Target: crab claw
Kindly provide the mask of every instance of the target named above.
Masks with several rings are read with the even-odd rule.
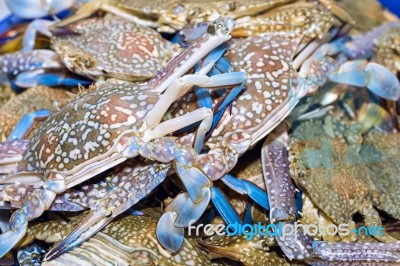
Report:
[[[174,224],[174,220],[176,219],[176,213],[180,210],[181,206],[185,204],[186,201],[190,200],[187,193],[181,193],[165,208],[166,212],[161,217],[158,222],[156,230],[156,235],[158,240],[163,247],[173,252],[177,252],[182,245],[184,240],[184,228],[180,227],[176,227]]]
[[[58,86],[76,86],[80,84],[83,85],[88,85],[92,82],[84,78],[77,77],[71,76],[67,76],[66,73],[60,72],[49,72],[42,69],[38,69],[31,71],[21,73],[17,76],[15,80],[15,84],[19,87],[24,88],[29,88],[33,86],[42,85],[51,87]]]
[[[97,232],[111,221],[115,217],[106,218],[107,211],[103,209],[102,211],[93,212],[89,213],[85,220],[80,223],[70,234],[46,254],[44,261],[50,260],[57,257],[79,245],[80,244]]]
[[[4,233],[0,235],[0,258],[2,257],[14,247],[25,235],[27,231],[27,227],[28,223],[26,216],[22,213],[23,212],[19,210],[15,212],[14,212],[10,220],[10,228],[11,230]]]
[[[359,60],[357,61],[352,61],[342,64],[339,69],[333,72],[329,75],[329,79],[334,82],[356,86],[362,87],[366,87],[375,94],[387,100],[397,101],[400,97],[400,82],[394,74],[384,67],[375,63],[369,63],[365,60]]]
[[[186,192],[178,195],[165,209],[167,211],[159,220],[156,231],[157,237],[161,245],[172,252],[177,252],[182,245],[184,237],[184,227],[188,227],[199,219],[204,212],[209,203],[211,196],[211,192],[209,188],[205,189],[201,189],[203,199],[198,204],[194,203]]]

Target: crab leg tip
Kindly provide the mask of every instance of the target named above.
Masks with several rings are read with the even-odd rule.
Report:
[[[221,216],[227,224],[241,224],[241,221],[239,217],[230,204],[226,198],[222,193],[217,187],[212,187],[211,189],[212,197],[212,201],[216,209],[217,209]]]
[[[113,217],[109,218],[105,218],[105,211],[93,212],[89,213],[85,220],[80,223],[70,234],[46,254],[44,261],[53,259],[74,248],[92,236],[111,221]]]
[[[0,235],[0,258],[4,256],[7,253],[25,236],[27,229],[27,223],[25,223],[25,225],[18,226],[17,230],[8,231]]]

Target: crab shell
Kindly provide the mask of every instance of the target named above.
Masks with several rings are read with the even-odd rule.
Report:
[[[398,148],[400,144],[400,135],[397,133],[384,133],[373,131],[367,134],[363,148],[360,152],[369,169],[369,173],[372,181],[381,195],[378,205],[379,209],[383,210],[396,219],[400,219],[400,204],[398,199],[400,198],[400,175],[398,169],[399,169]]]
[[[111,15],[108,15],[102,18],[93,18],[77,22],[69,26],[71,30],[79,34],[59,36],[52,36],[52,47],[57,51],[67,67],[74,72],[93,79],[102,75],[132,81],[146,80],[152,78],[157,72],[178,50],[178,46],[174,45],[163,39],[159,33],[149,28],[128,21],[123,18]]]
[[[108,3],[114,6],[128,11],[133,16],[145,25],[149,25],[153,27],[157,27],[159,31],[172,33],[183,28],[185,26],[214,20],[221,16],[228,16],[236,19],[240,17],[254,15],[277,6],[291,2],[293,0],[275,0],[271,1],[255,0],[246,1],[228,0],[209,0],[200,2],[195,0],[175,1],[176,0],[160,1],[137,1],[127,0],[117,1],[113,0]]]
[[[347,223],[352,220],[352,216],[359,208],[365,199],[369,199],[372,192],[376,190],[369,177],[368,173],[368,169],[358,154],[357,149],[352,146],[348,146],[342,138],[331,138],[324,132],[322,120],[311,120],[303,123],[298,127],[294,131],[290,148],[291,174],[298,185],[303,188],[310,196],[312,201],[330,217],[335,224]]]

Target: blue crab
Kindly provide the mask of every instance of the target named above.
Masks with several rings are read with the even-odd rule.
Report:
[[[367,164],[362,163],[362,158],[358,153],[358,149],[352,145],[347,145],[344,140],[338,137],[331,137],[324,132],[324,125],[321,120],[311,120],[302,123],[293,131],[290,156],[292,177],[301,188],[309,195],[311,199],[329,218],[335,224],[354,224],[351,217],[357,212],[361,213],[365,218],[366,226],[378,226],[382,227],[378,212],[372,207],[381,201],[381,195],[374,184],[373,179],[369,174]],[[384,233],[375,236],[378,240],[386,242],[397,241]]]
[[[129,81],[139,81],[151,79],[163,65],[178,52],[178,47],[162,38],[160,34],[154,30],[150,28],[138,25],[120,17],[109,14],[102,18],[96,18],[83,20],[73,24],[69,25],[69,29],[76,33],[71,35],[53,36],[51,39],[51,46],[60,56],[67,68],[75,73],[94,79],[100,76],[113,77]]]
[[[306,92],[324,84],[330,76],[322,70],[320,74],[326,79],[307,80],[310,84],[306,83],[302,76],[290,83],[292,75],[296,72],[291,68],[292,58],[302,37],[288,40],[280,35],[270,34],[265,36],[233,41],[228,47],[226,58],[232,62],[233,70],[245,71],[248,75],[247,89],[232,103],[232,112],[223,110],[221,120],[206,143],[210,150],[206,153],[194,156],[199,150],[196,145],[194,151],[186,145],[185,150],[188,154],[194,154],[192,158],[183,163],[177,160],[172,154],[182,151],[174,138],[166,138],[156,141],[170,150],[170,155],[165,159],[165,163],[173,162],[176,170],[188,192],[180,194],[169,206],[160,220],[157,235],[162,244],[172,251],[177,251],[183,240],[183,228],[188,226],[190,221],[195,221],[202,215],[210,200],[214,202],[216,206],[228,223],[240,221],[236,215],[229,212],[230,208],[225,206],[219,208],[222,196],[218,189],[214,187],[212,181],[220,179],[234,189],[252,197],[254,192],[253,187],[248,187],[246,182],[236,181],[225,175],[236,163],[238,157],[272,130],[292,110],[299,100]],[[80,226],[47,256],[51,258],[80,243],[100,227],[107,223],[111,218],[121,212],[121,206],[127,207],[120,202],[119,193],[128,194],[123,188],[119,188],[104,200]],[[398,82],[388,70],[377,67],[378,72],[387,75],[394,90],[388,92],[369,85],[368,87],[386,97],[396,97],[399,89]],[[189,110],[194,106],[188,103],[186,99],[182,97],[184,104],[178,103],[179,109],[176,114],[184,116],[187,105]],[[341,53],[335,43],[327,48],[335,48],[333,55]],[[376,72],[367,70],[366,75],[373,80]],[[307,66],[316,61],[315,56],[320,56],[322,52],[318,51]],[[276,57],[277,62],[258,62],[256,58],[270,61]],[[254,125],[244,117],[247,113],[254,120]],[[138,201],[135,192],[129,192],[133,196],[134,202]],[[147,158],[160,160],[154,155]],[[123,201],[130,206],[129,198]],[[256,57],[257,52],[264,56]],[[281,81],[282,91],[278,88]],[[335,72],[335,78],[341,75]],[[324,45],[323,51],[328,51]],[[273,79],[270,82],[265,77]],[[253,60],[242,61],[249,58]],[[273,54],[280,54],[280,57]]]
[[[389,13],[379,1],[375,0],[356,1],[346,0],[338,0],[339,4],[346,10],[351,14],[355,22],[352,29],[356,33],[362,33],[366,32],[379,25],[383,23],[396,20],[395,15]],[[373,10],[376,12],[369,12],[369,10]]]
[[[82,6],[77,10],[76,14],[58,23],[58,25],[66,25],[91,15],[97,10],[102,10],[127,19],[135,23],[156,28],[161,32],[167,32],[172,33],[183,28],[185,26],[197,23],[210,21],[222,16],[228,16],[236,19],[243,16],[256,14],[272,8],[278,5],[287,3],[293,0],[279,0],[267,1],[253,0],[245,2],[228,0],[208,1],[206,5],[197,1],[187,0],[178,2],[173,0],[161,1],[143,1],[125,0],[121,1],[111,0],[94,0]]]
[[[164,216],[161,225],[171,224],[173,220],[176,227],[185,227],[190,220],[188,217],[190,212],[197,213],[192,218],[203,212],[204,208],[216,192],[211,182],[220,179],[238,190],[248,191],[243,184],[237,183],[233,185],[225,175],[236,163],[240,155],[266,135],[287,116],[305,94],[324,84],[329,79],[344,82],[352,82],[352,78],[348,79],[347,71],[354,67],[357,72],[361,62],[347,62],[342,65],[338,62],[339,67],[333,63],[328,63],[330,57],[321,57],[321,53],[326,55],[326,51],[335,50],[334,54],[340,53],[334,43],[324,45],[318,50],[302,65],[297,78],[292,67],[292,57],[297,48],[298,40],[283,38],[278,35],[271,34],[264,36],[232,41],[225,56],[232,63],[233,69],[246,72],[248,76],[247,87],[233,103],[231,109],[223,113],[220,122],[213,130],[209,139],[205,144],[209,149],[207,154],[201,155],[192,168],[175,163],[175,167],[188,192],[189,198],[179,196],[176,201]],[[374,89],[371,82],[367,87],[380,95],[397,99],[399,96],[400,88],[398,80],[387,70],[379,66],[371,65],[379,72],[386,75],[394,90],[385,92]],[[234,223],[238,220],[228,214],[225,218],[227,223]],[[374,73],[367,70],[370,82],[374,79]],[[320,70],[316,68],[316,64],[323,62]],[[192,182],[195,178],[199,180],[193,185],[188,180]],[[160,231],[169,231],[167,229],[160,227]],[[201,183],[203,188],[198,191]],[[317,75],[317,77],[310,75],[310,73]],[[193,177],[187,180],[188,175]],[[184,104],[179,104],[185,108]]]
[[[374,242],[362,243],[330,242],[317,241],[301,232],[295,234],[287,235],[280,235],[275,238],[282,250],[289,259],[303,260],[312,265],[353,265],[359,263],[363,265],[373,265],[379,263],[398,263],[400,259],[399,249],[400,243],[380,243]],[[263,169],[268,192],[271,209],[270,214],[270,219],[272,223],[278,222],[294,225],[297,209],[294,199],[294,194],[295,188],[291,180],[291,176],[289,172],[290,163],[288,159],[288,151],[289,139],[286,126],[282,125],[273,135],[268,136],[262,151]]]
[[[400,184],[400,179],[397,171],[399,162],[397,154],[400,137],[399,139],[399,134],[395,132],[380,132],[377,130],[373,130],[365,136],[364,144],[360,151],[360,155],[366,163],[369,169],[369,174],[372,181],[380,195],[380,199],[378,202],[378,208],[383,210],[389,214],[389,215],[398,220],[400,219],[400,206],[398,200],[400,193],[399,182]]]
[[[179,47],[162,38],[160,34],[153,29],[135,24],[123,18],[109,14],[104,17],[82,20],[70,25],[66,33],[52,34],[47,28],[54,23],[46,20],[41,21],[37,20],[29,25],[24,36],[23,45],[23,52],[17,52],[16,55],[23,54],[34,49],[37,30],[51,38],[51,46],[59,55],[55,60],[63,63],[73,73],[94,79],[100,76],[113,77],[129,81],[141,81],[151,79],[161,67],[179,51]],[[17,85],[25,87],[35,85],[35,81],[45,85],[53,82],[69,86],[80,83],[84,85],[88,83],[85,79],[73,76],[65,76],[64,72],[59,73],[47,72],[41,68],[36,70],[32,69],[27,73],[19,75],[16,81]],[[29,65],[39,65],[40,61],[32,61]],[[16,66],[20,65],[25,66],[25,62],[16,62]]]
[[[157,158],[162,161],[166,159],[163,153],[156,153],[157,149],[166,145],[161,138],[158,145],[145,145],[150,141],[159,138],[180,128],[198,121],[203,121],[198,133],[200,142],[210,122],[211,111],[203,108],[185,116],[158,124],[163,115],[175,98],[193,85],[210,86],[231,86],[242,82],[245,78],[242,73],[232,73],[211,77],[205,75],[211,66],[206,66],[197,73],[183,76],[192,66],[208,53],[230,38],[229,34],[235,25],[233,19],[222,19],[210,24],[209,29],[199,40],[172,60],[151,80],[145,84],[114,84],[84,95],[68,104],[52,116],[38,134],[32,138],[16,172],[8,175],[1,183],[11,183],[23,176],[25,184],[43,184],[43,189],[26,197],[20,210],[15,211],[10,219],[11,230],[2,234],[0,242],[7,241],[7,245],[2,245],[1,256],[14,246],[25,233],[28,221],[41,215],[43,211],[49,208],[56,195],[77,184],[122,162],[139,154],[147,158]],[[154,148],[155,153],[151,156],[146,152]],[[187,157],[183,153],[180,159],[185,161]]]
[[[213,236],[208,239],[202,240],[198,243],[211,253],[215,258],[224,257],[231,259],[235,261],[240,261],[244,265],[270,265],[279,266],[298,265],[292,262],[292,264],[275,250],[270,250],[270,248],[265,245],[265,240],[260,234],[249,240],[244,236]]]

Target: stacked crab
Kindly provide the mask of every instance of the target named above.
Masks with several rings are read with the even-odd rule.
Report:
[[[342,1],[346,8],[333,1],[253,0],[247,2],[230,0],[208,1],[206,5],[197,1],[121,1],[107,0],[79,1],[10,1],[6,2],[14,14],[1,21],[0,80],[3,92],[0,110],[0,189],[1,217],[0,254],[2,263],[11,263],[16,254],[20,264],[40,264],[42,257],[45,265],[103,265],[116,264],[209,265],[214,261],[232,265],[235,260],[247,265],[282,265],[307,263],[312,265],[391,264],[400,263],[399,227],[400,213],[400,180],[397,155],[399,125],[397,103],[400,97],[399,70],[400,22],[372,0],[367,3],[377,7],[374,23],[358,27],[361,21],[369,18],[368,7],[358,11],[353,21],[354,1]],[[243,236],[218,236],[220,223],[229,225],[278,223],[283,229],[270,232],[260,231],[250,239]],[[307,229],[294,233],[287,231],[299,224],[319,228],[347,224],[351,233],[361,227],[379,229],[379,234],[361,235],[340,232],[311,234]],[[184,234],[188,226],[208,223],[215,236]],[[51,247],[39,240],[57,244]]]

